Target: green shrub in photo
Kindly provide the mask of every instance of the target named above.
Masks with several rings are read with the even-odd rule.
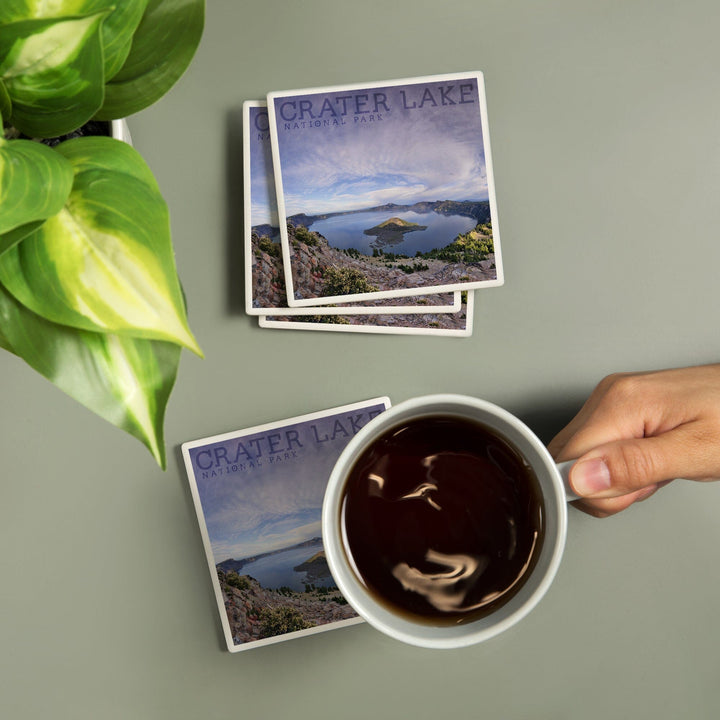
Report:
[[[264,609],[260,612],[259,616],[261,624],[260,637],[266,638],[313,627],[313,624],[306,621],[300,612],[288,606],[281,606],[281,607],[270,609]]]
[[[375,286],[371,285],[361,271],[354,268],[339,268],[332,266],[326,266],[322,268],[322,277],[324,281],[322,291],[322,295],[327,297],[338,295],[344,295],[374,292],[379,289]]]
[[[420,272],[428,270],[430,268],[426,263],[416,262],[411,265],[403,264],[398,264],[397,268],[407,274],[411,274],[415,272]]]
[[[250,588],[250,583],[248,577],[244,575],[240,576],[236,571],[231,571],[225,576],[225,580],[226,584],[236,588],[240,590],[246,590]]]
[[[490,254],[494,253],[494,247],[491,223],[479,223],[473,230],[459,235],[454,241],[444,248],[438,248],[422,254],[418,253],[416,257],[441,260],[445,262],[466,263],[475,263],[487,259]]]
[[[296,239],[305,244],[309,246],[318,246],[318,239],[316,235],[300,224],[299,226],[295,227],[293,233]]]
[[[281,251],[281,247],[279,243],[275,243],[267,236],[263,236],[258,239],[257,244],[259,249],[264,252],[274,257],[280,257]]]

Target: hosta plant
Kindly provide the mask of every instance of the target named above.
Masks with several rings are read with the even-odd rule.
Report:
[[[0,0],[0,262],[0,347],[18,356],[83,405],[142,441],[164,469],[166,461],[163,432],[165,411],[183,347],[202,355],[189,326],[172,248],[167,207],[149,167],[130,145],[107,136],[82,136],[89,122],[122,118],[150,106],[171,88],[188,66],[201,39],[205,0]]]

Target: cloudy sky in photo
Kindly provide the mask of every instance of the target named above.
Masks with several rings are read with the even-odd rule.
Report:
[[[352,435],[352,427],[346,419],[348,415],[361,416],[362,425],[369,419],[367,408],[263,431],[190,449],[198,492],[216,564],[230,558],[242,559],[273,550],[285,548],[321,535],[321,510],[326,484],[336,459]],[[203,468],[208,466],[216,448],[225,449],[227,457],[234,460],[239,442],[254,455],[259,447],[261,466],[227,474],[221,473],[203,475]],[[287,429],[297,431],[302,447],[292,444],[297,453],[296,458],[270,463],[267,436],[272,433],[280,433],[282,440],[276,449],[285,448],[285,433]],[[335,420],[340,421],[349,434],[336,430]],[[312,425],[317,427],[317,437],[328,439],[318,443]],[[223,460],[219,468],[224,470],[227,465]],[[198,453],[210,449],[211,455]],[[282,458],[283,452],[274,454]]]
[[[249,107],[249,112],[247,132],[249,133],[250,185],[251,215],[250,221],[252,226],[264,224],[269,224],[275,227],[279,226],[274,186],[273,169],[271,153],[271,144],[268,134],[263,131],[269,127],[266,107]]]
[[[480,110],[475,79],[465,79],[455,81],[425,82],[378,88],[357,89],[274,97],[278,133],[278,144],[285,209],[288,216],[302,212],[313,214],[371,207],[387,203],[410,204],[420,201],[449,200],[487,200],[488,192]],[[371,113],[356,114],[353,100],[341,99],[367,93],[369,99],[362,107]],[[473,92],[463,97],[471,102],[460,103],[459,84],[473,83]],[[381,103],[375,114],[374,93],[384,93],[388,113]],[[314,121],[344,119],[345,124],[316,127]],[[297,116],[288,129],[281,115],[281,103],[295,102],[282,108],[285,118]],[[314,120],[305,112],[300,120],[301,101],[316,115]],[[295,127],[298,121],[307,123],[305,128]],[[373,122],[358,121],[373,115]],[[447,91],[443,97],[441,87]]]

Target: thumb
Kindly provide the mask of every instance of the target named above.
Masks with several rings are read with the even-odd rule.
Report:
[[[600,446],[580,457],[570,470],[569,480],[574,491],[582,497],[609,498],[628,494],[676,478],[678,461],[688,458],[688,446],[683,432],[672,431],[660,436],[617,441]]]

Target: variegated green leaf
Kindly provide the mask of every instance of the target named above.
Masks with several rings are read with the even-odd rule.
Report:
[[[146,445],[163,469],[166,465],[163,426],[167,402],[176,377],[181,349],[175,344],[85,331],[66,327],[49,322],[32,313],[17,302],[0,285],[0,346],[7,342],[6,348],[25,360],[29,365],[73,398],[116,426],[128,432]]]
[[[71,161],[76,176],[92,170],[105,170],[109,173],[116,173],[128,176],[148,186],[155,193],[161,193],[158,184],[152,172],[139,153],[129,144],[103,136],[90,136],[66,141],[56,146],[55,150]]]
[[[6,336],[4,335],[2,326],[0,323],[0,348],[12,353],[14,352]]]
[[[104,53],[104,68],[105,82],[111,79],[123,66],[131,49],[133,36],[136,31],[148,4],[148,0],[124,0],[120,2],[113,2],[113,11],[107,18],[103,24],[102,31],[102,38]],[[109,5],[108,0],[95,0],[95,4]]]
[[[31,0],[4,0],[0,6],[0,23],[4,24],[20,20],[33,18],[34,16],[31,6],[34,4]]]
[[[106,11],[87,16],[62,20],[46,19],[20,21],[0,26],[0,77],[12,102],[12,114],[6,120],[30,137],[53,137],[62,135],[80,127],[91,118],[102,105],[104,96],[103,54],[100,36],[101,27]]]
[[[0,135],[2,135],[2,130],[3,126],[2,117],[9,118],[12,111],[12,102],[5,86],[0,78]]]
[[[124,117],[148,107],[164,95],[177,81],[185,71],[194,55],[202,35],[204,23],[204,0],[151,0],[134,36],[130,53],[123,67],[106,86],[105,102],[97,115],[98,119],[111,119]]]
[[[0,137],[0,236],[7,232],[25,224],[45,219],[59,212],[63,207],[69,195],[73,182],[73,169],[71,163],[63,156],[44,144],[27,140],[5,140]],[[0,253],[2,253],[4,242],[0,237]]]
[[[167,207],[156,186],[141,180],[150,173],[140,155],[129,145],[106,137],[72,139],[57,146],[56,150],[64,154],[76,169],[74,185],[64,209],[50,218],[36,231],[0,256],[0,280],[19,301],[38,315],[57,323],[94,331],[115,333],[178,343],[201,355],[201,351],[188,326],[182,294],[177,276],[171,242]]]
[[[39,220],[22,225],[0,236],[0,255],[14,246],[23,239],[38,229],[46,221],[42,220]]]
[[[132,38],[149,0],[60,0],[1,0],[0,5],[0,24],[32,19],[63,18],[85,16],[104,10],[112,11],[103,24],[101,35],[104,54],[104,79],[110,79],[122,66],[130,49]]]

